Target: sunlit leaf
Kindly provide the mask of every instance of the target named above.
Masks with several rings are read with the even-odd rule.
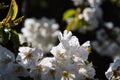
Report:
[[[81,27],[86,26],[86,27],[91,25],[83,19],[77,19],[75,23],[75,29],[79,29]]]
[[[15,0],[12,0],[10,6],[8,13],[5,19],[5,24],[6,24],[12,20],[14,20],[16,18],[18,11],[18,6]]]
[[[66,11],[63,15],[63,19],[64,21],[71,17],[71,16],[75,15],[76,11],[75,9],[70,9]]]
[[[75,19],[74,19],[67,25],[66,30],[70,31],[74,25],[75,23]]]
[[[75,25],[75,29],[79,29],[80,27],[81,25],[82,27],[82,20],[81,19],[79,20],[80,19],[76,20]]]
[[[0,22],[0,30],[2,27],[2,22]]]

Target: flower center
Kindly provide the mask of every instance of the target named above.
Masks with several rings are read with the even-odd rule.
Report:
[[[120,66],[117,66],[119,67],[115,70],[113,70],[113,79],[115,76],[115,78],[119,77],[120,80]]]
[[[32,53],[28,52],[25,52],[25,57],[26,55],[25,59],[29,59],[32,58]]]
[[[62,71],[62,75],[65,77],[68,77],[69,73],[66,71]]]
[[[64,54],[62,53],[58,53],[58,55],[59,57],[64,58]]]

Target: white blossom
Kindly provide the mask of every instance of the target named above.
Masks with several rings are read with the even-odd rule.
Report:
[[[16,57],[17,62],[26,68],[34,68],[36,65],[38,61],[39,63],[39,61],[43,56],[43,54],[40,49],[36,48],[25,47],[21,47],[20,46],[19,51],[17,58]]]
[[[78,18],[80,19],[84,19],[85,21],[85,23],[86,21],[88,25],[83,25],[79,28],[80,32],[86,32],[88,30],[92,30],[98,27],[99,21],[100,18],[101,20],[102,13],[101,9],[99,7],[95,8],[87,7],[83,10],[82,14],[79,14]]]
[[[63,78],[69,79],[68,78],[71,80],[76,80],[79,78],[76,76],[80,75],[77,73],[77,66],[74,64],[72,64],[66,61],[60,62],[58,62],[60,61],[55,59],[55,58],[46,58],[42,60],[40,64],[42,67],[43,73],[42,71],[41,76],[42,80],[49,80],[47,79],[54,80],[63,80]]]
[[[90,64],[84,65],[83,64],[79,70],[79,72],[80,74],[86,76],[84,77],[93,78],[94,77],[96,73],[95,72],[95,68],[94,70],[93,66],[91,62]]]
[[[75,6],[78,6],[84,3],[84,0],[72,0]]]
[[[56,41],[58,29],[59,25],[56,23],[54,19],[48,20],[50,19],[44,18],[43,18],[39,20],[31,18],[29,18],[25,20],[25,24],[23,29],[22,27],[22,32],[25,37],[26,37],[28,42],[31,42],[33,47],[37,47],[41,49],[42,51],[46,53],[46,52],[50,52],[49,51],[55,43]]]
[[[114,28],[114,24],[111,22],[106,22],[104,23],[105,27],[107,27],[109,29],[113,29]]]
[[[58,36],[60,43],[56,46],[51,49],[51,53],[52,53],[54,57],[52,58],[45,58],[40,62],[39,67],[40,65],[42,70],[41,75],[41,80],[49,80],[47,79],[56,80],[62,80],[66,79],[75,80],[85,80],[87,78],[94,78],[95,72],[94,68],[93,68],[92,64],[86,65],[85,62],[88,58],[89,53],[88,50],[89,45],[90,47],[90,43],[89,41],[80,46],[78,39],[76,36],[72,36],[72,33],[69,31],[65,30],[63,34],[60,32]],[[81,70],[79,69],[81,69],[84,68],[86,72],[87,73],[81,74]]]
[[[89,21],[94,18],[95,8],[88,8],[90,7],[86,8],[83,10],[83,18],[86,20],[84,21]]]
[[[85,61],[85,59],[86,61],[88,57],[88,53],[89,53],[86,48],[82,47],[86,45],[86,46],[89,44],[85,44],[82,46],[80,46],[78,39],[76,36],[72,36],[72,33],[66,30],[65,30],[62,36],[62,33],[59,33],[58,37],[60,41],[60,44],[59,42],[58,46],[52,48],[51,52],[57,59],[60,58],[64,57],[70,59],[71,57],[71,56],[75,55],[79,56],[80,59]],[[87,43],[89,43],[88,41]]]
[[[103,0],[88,0],[89,3],[91,7],[96,7],[100,6]]]
[[[52,79],[54,78],[50,76],[54,76],[52,73],[49,77],[49,75],[48,72],[49,74],[51,69],[51,71],[54,70],[52,62],[53,63],[55,60],[55,58],[47,57],[48,58],[43,58],[36,66],[36,67],[31,69],[30,72],[30,76],[35,80],[42,80],[40,79],[44,80],[48,79],[51,80],[55,80],[56,79]],[[44,75],[47,74],[48,74],[48,75]]]
[[[72,0],[75,6],[84,5],[86,4],[84,3],[88,3],[91,7],[96,7],[100,6],[103,1],[104,0]]]
[[[106,76],[108,80],[119,80],[120,78],[120,58],[116,57],[118,58],[115,58],[113,63],[110,64],[109,68],[105,73]]]

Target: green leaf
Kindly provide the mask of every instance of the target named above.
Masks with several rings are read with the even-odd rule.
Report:
[[[19,45],[20,44],[19,39],[18,33],[14,30],[11,30],[10,32],[11,34],[10,39],[14,44]]]
[[[2,30],[2,41],[3,45],[7,44],[7,43],[10,39],[10,34],[9,30],[8,30],[4,28],[2,28],[1,32]]]
[[[15,0],[12,0],[10,6],[8,13],[5,19],[5,25],[10,22],[10,21],[15,19],[17,15],[18,11],[18,6]]]
[[[87,26],[90,26],[90,24],[83,19],[77,19],[75,23],[75,29],[80,29],[78,28],[85,26],[83,25]]]
[[[86,65],[90,64],[90,63],[87,59],[85,62]]]
[[[77,19],[75,23],[75,29],[78,29],[83,26],[84,22],[84,20],[82,19]]]
[[[19,38],[18,34],[15,30],[4,28],[1,29],[2,33],[2,41],[3,45],[5,45],[9,42],[7,41],[12,41],[12,43],[16,44],[14,45],[19,45],[20,41],[19,43]]]
[[[64,21],[68,19],[70,17],[74,15],[75,15],[76,11],[75,9],[70,9],[66,11],[65,11],[63,15],[63,19]]]

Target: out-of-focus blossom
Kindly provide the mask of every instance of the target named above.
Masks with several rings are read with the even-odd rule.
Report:
[[[24,43],[28,43],[28,42],[24,35],[22,34],[18,34],[19,36],[20,44],[23,45]]]
[[[114,24],[111,22],[105,22],[104,25],[106,27],[109,29],[113,29],[114,28]]]
[[[80,23],[82,25],[77,25],[77,28],[78,27],[80,32],[84,32],[85,34],[86,31],[90,31],[96,29],[99,25],[99,21],[101,20],[102,16],[102,12],[101,8],[97,7],[87,7],[85,8],[84,8],[82,12],[78,15],[78,18],[77,16],[78,22],[80,20],[79,24]],[[68,20],[68,23],[71,23],[71,20],[74,20],[72,18],[68,18],[67,22]],[[74,27],[76,27],[76,25],[72,25],[74,26],[72,29],[74,30],[75,28]]]
[[[93,44],[93,47],[99,54],[113,57],[117,55],[118,53],[119,55],[120,49],[120,48],[118,44],[111,42],[107,41],[101,42],[103,43],[95,41],[91,44]],[[102,51],[102,52],[101,53],[101,51]]]
[[[94,18],[93,15],[94,17],[95,9],[93,8],[85,8],[83,11],[83,19],[84,17],[85,21],[89,21]]]
[[[91,7],[96,7],[100,6],[103,0],[88,0],[89,3]]]
[[[36,48],[24,47],[20,47],[19,50],[18,57],[17,55],[16,61],[24,67],[27,68],[34,68],[36,65],[38,61],[39,63],[39,61],[43,56],[43,54],[40,49]]]
[[[100,6],[103,0],[72,0],[75,6],[84,5],[86,4],[84,3],[88,3],[91,7],[96,7]]]
[[[96,35],[97,39],[97,40],[92,42],[93,48],[99,53],[103,55],[105,55],[113,57],[117,55],[118,53],[119,55],[120,50],[119,41],[117,41],[117,40],[119,36],[119,34],[117,34],[116,30],[114,33],[114,29],[115,29],[114,27],[112,30],[111,28],[112,31],[110,32],[114,34],[113,35],[112,34],[108,34],[104,29],[102,29],[97,32],[97,37]],[[114,36],[112,35],[116,36],[115,38],[111,38],[110,35],[111,35]]]
[[[106,73],[105,71],[105,74],[108,80],[119,80],[120,78],[120,58],[118,57],[117,56],[114,60],[114,62],[110,64],[109,69],[108,69]]]
[[[113,30],[113,34],[114,33],[116,37],[116,41],[117,41],[119,45],[120,43],[120,34],[119,36],[120,32],[120,28],[119,27],[115,27]]]
[[[80,23],[79,21],[80,25],[73,25],[76,27],[77,26],[78,27],[80,32],[85,33],[86,31],[90,31],[96,29],[99,25],[100,20],[101,22],[102,16],[102,11],[100,7],[100,6],[103,1],[104,0],[73,0],[73,1],[76,6],[79,5],[86,6],[86,4],[90,5],[88,8],[88,6],[84,8],[83,9],[81,13],[79,14],[77,18],[78,18],[78,22],[80,19],[81,22]],[[70,18],[69,17],[67,21],[71,22],[69,21],[73,19]],[[82,23],[81,19],[82,20],[84,21]],[[75,29],[74,27],[73,29]]]
[[[44,18],[43,18],[39,20],[34,19],[32,18],[28,18],[30,19],[26,19],[25,22],[24,28],[22,30],[23,35],[24,35],[29,43],[30,41],[33,47],[37,47],[39,48],[44,52],[49,52],[49,51],[55,43],[56,42],[57,34],[59,26],[55,21],[54,19],[48,20],[50,19]]]
[[[81,31],[79,32],[86,32],[88,30],[92,30],[98,27],[99,21],[100,17],[101,19],[102,13],[102,12],[100,8],[92,8],[88,7],[84,9],[81,15],[80,13],[78,17],[80,19],[84,19],[85,21],[85,23],[86,21],[88,25],[82,25],[79,30]]]
[[[78,6],[84,3],[85,0],[72,0],[75,6]]]

